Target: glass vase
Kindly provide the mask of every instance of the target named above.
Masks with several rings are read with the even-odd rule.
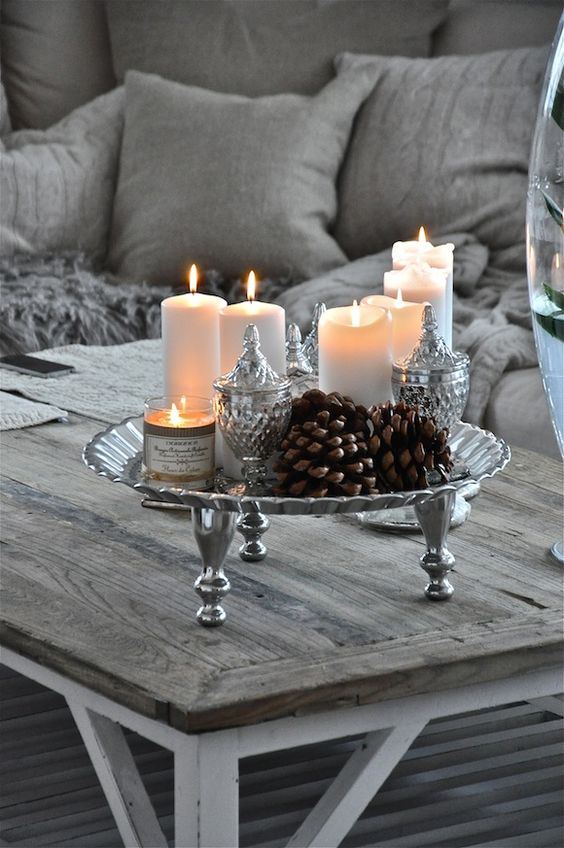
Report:
[[[564,231],[563,222],[564,174],[564,14],[559,24],[546,70],[531,151],[527,205],[527,262],[529,293],[534,334],[542,379],[559,448],[564,460]],[[550,548],[555,557],[564,563],[564,542],[558,541]]]

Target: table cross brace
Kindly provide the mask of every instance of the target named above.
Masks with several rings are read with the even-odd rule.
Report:
[[[287,848],[336,848],[353,826],[398,762],[427,723],[417,720],[394,727],[368,733],[358,748],[349,758],[337,776],[287,844]]]

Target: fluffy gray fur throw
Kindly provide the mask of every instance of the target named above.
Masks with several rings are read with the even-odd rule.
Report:
[[[163,298],[175,293],[172,289],[116,281],[107,275],[95,273],[89,261],[81,254],[37,256],[24,255],[0,259],[0,354],[34,351],[74,343],[110,345],[146,338],[157,338],[160,334],[160,303]],[[214,270],[204,273],[202,291],[223,296],[230,302],[243,298],[241,280],[226,280]],[[261,285],[261,297],[273,300],[288,281],[264,281]]]

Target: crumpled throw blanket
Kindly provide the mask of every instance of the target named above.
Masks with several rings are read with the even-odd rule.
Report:
[[[0,259],[0,353],[26,352],[73,343],[106,345],[157,337],[160,333],[160,301],[175,292],[171,289],[115,280],[110,275],[96,274],[83,255],[37,257],[25,256]],[[533,338],[525,272],[524,244],[493,255],[470,234],[434,234],[434,243],[454,242],[454,337],[456,349],[466,351],[471,357],[471,390],[464,418],[470,422],[481,423],[493,388],[505,371],[538,365]],[[322,300],[330,307],[347,304],[370,293],[381,293],[383,273],[391,268],[391,248],[348,264],[318,278],[296,284],[287,279],[260,281],[259,298],[285,306],[288,321],[297,322],[304,332],[308,329],[315,303]],[[231,303],[244,298],[244,286],[241,280],[224,278],[212,269],[204,273],[200,291],[221,295]]]

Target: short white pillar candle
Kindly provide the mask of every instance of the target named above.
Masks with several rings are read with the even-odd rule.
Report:
[[[370,295],[363,298],[361,302],[361,306],[381,308],[389,310],[391,317],[392,356],[394,361],[398,361],[409,355],[418,343],[422,330],[422,320],[424,304],[407,302],[403,300],[402,294],[399,290],[395,299],[384,295]]]
[[[429,303],[434,307],[437,318],[438,329],[445,341],[450,346],[448,339],[452,340],[452,323],[447,314],[447,276],[445,271],[434,269],[422,262],[408,265],[401,270],[392,270],[384,274],[384,294],[395,299],[400,291],[404,299],[410,302]]]
[[[392,248],[392,264],[393,270],[403,270],[407,265],[423,261],[431,267],[446,272],[446,333],[444,337],[448,346],[452,348],[453,296],[453,262],[454,244],[450,243],[435,245],[428,241],[424,227],[420,227],[417,240],[395,242]]]
[[[355,301],[353,306],[329,309],[321,317],[319,323],[319,388],[326,393],[334,391],[350,396],[356,403],[368,406],[390,400],[392,396],[391,389],[391,314],[385,309],[359,306]]]

